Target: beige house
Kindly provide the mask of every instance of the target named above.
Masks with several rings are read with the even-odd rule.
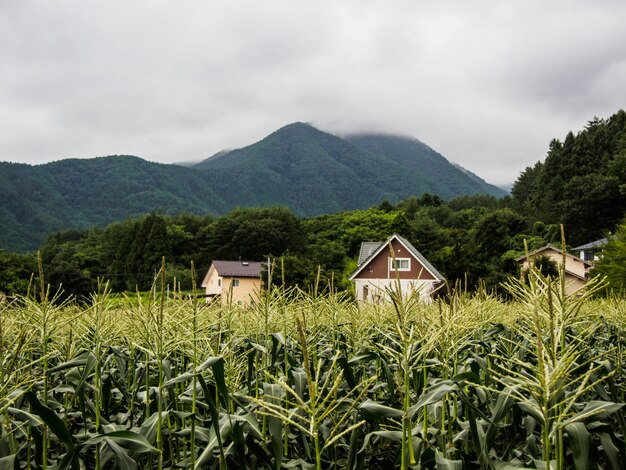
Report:
[[[432,293],[446,280],[409,241],[397,234],[394,234],[384,242],[363,242],[359,253],[358,266],[349,279],[355,283],[356,298],[360,302],[380,302],[389,300],[389,289],[395,290],[399,284],[403,296],[418,294],[421,300],[430,302]]]
[[[263,263],[252,261],[229,261],[217,260],[213,261],[202,283],[202,287],[205,288],[207,302],[211,302],[218,299],[222,304],[249,305],[257,300],[261,291],[261,268]]]
[[[566,252],[565,257],[565,271],[566,294],[572,294],[583,288],[587,282],[587,275],[592,264]],[[560,249],[552,245],[547,245],[517,259],[522,272],[528,269],[530,265],[538,256],[546,256],[557,264],[561,268],[563,264],[563,253]]]

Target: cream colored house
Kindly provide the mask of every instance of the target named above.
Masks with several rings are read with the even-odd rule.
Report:
[[[444,278],[409,241],[396,233],[384,242],[363,242],[359,253],[358,266],[349,279],[355,283],[356,299],[360,302],[381,302],[389,300],[389,290],[394,290],[399,286],[403,296],[419,295],[420,299],[427,302],[431,301],[431,295],[437,288],[445,282]]]
[[[258,300],[261,289],[261,268],[263,263],[252,261],[229,261],[218,260],[213,261],[202,283],[202,287],[205,288],[207,302],[211,302],[218,299],[223,304],[243,305],[247,306]]]
[[[583,260],[571,254],[565,253],[565,268],[566,294],[572,294],[580,290],[586,285],[588,272],[591,266],[589,262]],[[522,272],[528,269],[530,265],[538,256],[546,256],[557,264],[561,268],[563,264],[563,253],[560,249],[552,245],[547,245],[530,253],[526,256],[519,257],[517,260]]]

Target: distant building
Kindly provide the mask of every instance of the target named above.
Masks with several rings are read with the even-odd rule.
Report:
[[[564,269],[566,288],[566,294],[572,294],[585,287],[587,281],[587,277],[591,264],[583,259],[568,253],[565,253],[565,269]],[[561,268],[563,264],[563,253],[561,249],[551,245],[547,245],[519,258],[516,260],[522,272],[529,269],[529,268],[539,256],[546,256],[557,264]]]
[[[412,244],[398,234],[394,234],[384,242],[362,242],[358,260],[358,266],[349,279],[355,283],[356,297],[359,302],[380,302],[389,300],[388,290],[395,289],[399,285],[403,296],[418,294],[423,301],[431,301],[431,294],[446,280]]]
[[[213,261],[202,283],[202,287],[205,288],[207,302],[219,300],[222,304],[249,305],[258,299],[261,289],[261,270],[263,263],[254,261],[231,261],[218,260]]]
[[[577,253],[579,257],[585,261],[592,263],[599,261],[601,254],[602,247],[608,243],[608,238],[603,238],[574,248],[573,247],[572,252]]]

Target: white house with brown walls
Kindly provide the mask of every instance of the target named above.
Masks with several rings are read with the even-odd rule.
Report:
[[[383,242],[362,242],[356,269],[350,277],[355,284],[356,299],[360,302],[378,302],[389,301],[389,290],[395,290],[399,287],[404,297],[416,294],[424,301],[430,302],[434,291],[445,282],[444,278],[430,263],[408,240],[397,234],[393,234],[390,238]]]

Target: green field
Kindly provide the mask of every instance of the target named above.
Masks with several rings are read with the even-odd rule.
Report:
[[[564,296],[561,282],[532,273],[528,284],[510,280],[507,288],[513,300],[505,301],[481,291],[471,296],[460,292],[428,305],[396,297],[392,304],[359,306],[340,295],[273,288],[253,309],[205,305],[202,300],[174,292],[166,298],[158,284],[154,296],[111,301],[104,285],[89,303],[59,302],[46,290],[0,303],[0,469],[27,468],[488,468],[622,468],[626,425],[623,415],[626,301]]]

